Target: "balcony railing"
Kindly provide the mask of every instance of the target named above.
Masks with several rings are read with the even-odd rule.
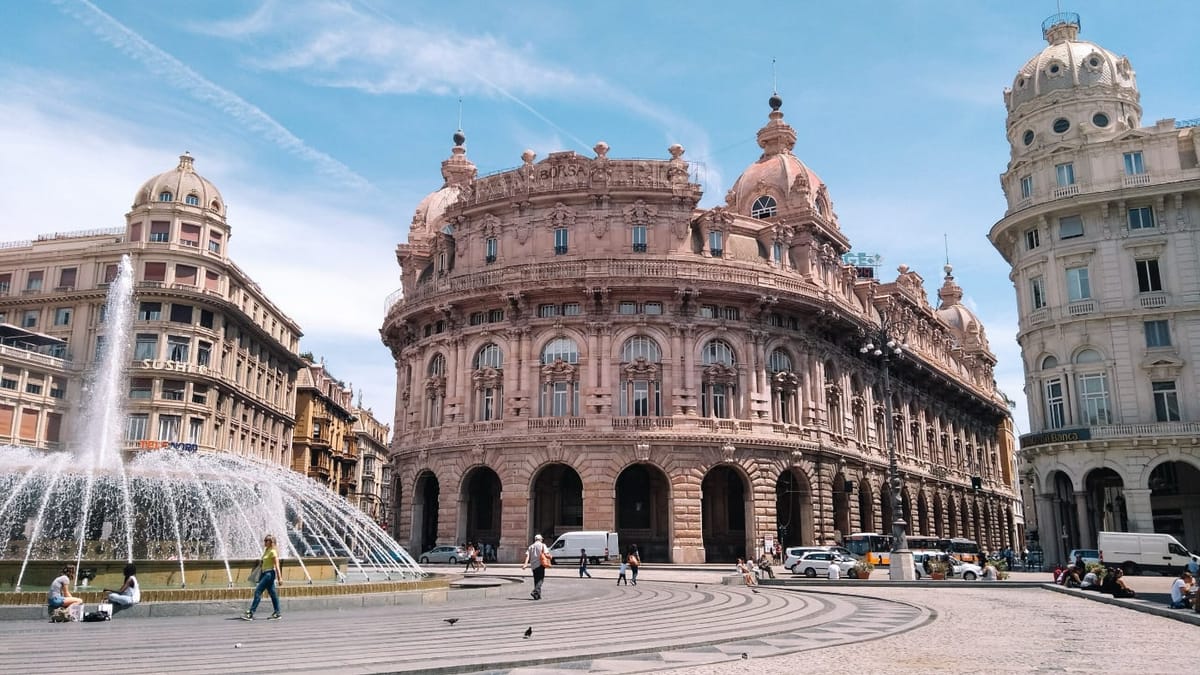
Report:
[[[1067,310],[1070,316],[1080,316],[1096,312],[1096,304],[1094,300],[1082,300],[1068,304]]]
[[[1152,292],[1139,295],[1139,306],[1144,309],[1151,309],[1163,307],[1168,304],[1168,295],[1164,292]]]
[[[1149,173],[1138,173],[1140,174],[1124,175],[1122,183],[1124,187],[1131,187],[1149,185],[1151,182],[1151,177]]]
[[[1049,309],[1044,307],[1030,313],[1028,319],[1030,325],[1036,325],[1044,322],[1049,319]]]
[[[586,419],[579,417],[549,417],[547,418],[532,418],[527,420],[527,429],[533,429],[586,428]]]
[[[1140,437],[1154,438],[1192,436],[1200,436],[1200,422],[1150,422],[1106,425],[1087,427],[1076,427],[1060,429],[1047,429],[1043,431],[1020,436],[1020,444],[1022,449],[1054,444],[1078,442],[1093,440],[1129,439]]]
[[[1055,199],[1078,195],[1080,192],[1080,187],[1078,183],[1055,188],[1053,192],[1053,196]]]
[[[673,418],[667,417],[613,417],[611,423],[614,430],[645,429],[669,429],[673,428]]]

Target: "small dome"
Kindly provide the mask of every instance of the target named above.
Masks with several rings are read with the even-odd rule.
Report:
[[[459,185],[448,185],[424,197],[416,208],[409,232],[441,232],[441,222],[446,210],[457,200],[461,191]]]
[[[832,217],[827,191],[821,179],[792,153],[796,138],[795,130],[783,120],[782,99],[774,94],[768,102],[772,110],[767,124],[757,132],[757,140],[764,153],[740,175],[727,195],[727,203],[735,212],[761,218],[768,218],[801,208],[812,208],[828,218]]]
[[[1050,17],[1043,25],[1043,33],[1048,45],[1021,68],[1014,79],[1008,103],[1009,112],[1025,103],[1045,95],[1066,90],[1102,87],[1129,91],[1136,99],[1137,89],[1135,75],[1129,60],[1091,42],[1078,40],[1079,18],[1077,14],[1066,13]]]
[[[180,156],[179,165],[174,169],[160,174],[147,181],[137,190],[132,206],[136,207],[155,202],[174,203],[204,208],[221,216],[225,216],[226,204],[215,185],[194,171],[192,155],[185,153]]]
[[[938,296],[941,302],[936,312],[937,316],[952,329],[960,344],[967,348],[975,347],[988,348],[986,334],[982,324],[978,318],[971,310],[961,303],[963,292],[952,275],[952,266],[948,264],[944,267],[945,275],[944,285],[938,290]]]

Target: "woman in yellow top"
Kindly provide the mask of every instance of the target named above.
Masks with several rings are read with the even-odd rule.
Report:
[[[252,604],[242,617],[245,621],[252,621],[264,590],[268,591],[273,607],[273,613],[268,619],[280,619],[280,607],[276,584],[282,584],[282,579],[279,558],[274,537],[267,534],[264,539],[264,548],[260,564],[260,577],[254,593]]]

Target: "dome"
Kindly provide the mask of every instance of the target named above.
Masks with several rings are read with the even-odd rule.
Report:
[[[810,209],[832,219],[827,189],[819,177],[792,153],[796,138],[795,130],[783,120],[783,113],[779,110],[783,100],[776,94],[771,97],[770,103],[772,110],[767,124],[757,132],[757,141],[764,152],[759,159],[748,167],[734,183],[726,198],[728,205],[737,213],[759,218],[770,218],[793,210]]]
[[[952,266],[948,264],[943,267],[946,275],[944,283],[937,293],[941,302],[936,312],[937,316],[951,328],[961,345],[968,348],[977,347],[987,349],[988,345],[985,331],[982,324],[976,315],[962,303],[963,292],[952,275]]]
[[[466,136],[460,128],[453,136],[454,145],[451,152],[451,157],[443,161],[441,169],[444,182],[443,187],[423,198],[416,208],[409,232],[435,232],[440,230],[439,223],[445,212],[458,198],[462,191],[462,187],[474,179],[477,174],[477,168],[466,156],[465,142]]]
[[[133,201],[133,208],[155,202],[177,203],[205,208],[224,217],[226,210],[226,205],[219,191],[214,184],[195,172],[191,155],[185,152],[180,158],[179,165],[174,169],[160,174],[146,181],[138,190]]]
[[[1008,108],[1010,112],[1025,103],[1055,92],[1101,87],[1129,93],[1136,101],[1137,93],[1135,74],[1128,59],[1091,42],[1077,39],[1080,26],[1078,14],[1066,13],[1050,17],[1043,24],[1043,34],[1049,45],[1027,62],[1016,74],[1008,97]]]

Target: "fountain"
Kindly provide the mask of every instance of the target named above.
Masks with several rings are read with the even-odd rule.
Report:
[[[272,533],[279,544],[284,579],[309,583],[344,583],[352,570],[362,580],[413,581],[426,576],[406,551],[361,511],[317,482],[287,469],[223,453],[203,453],[186,444],[162,443],[166,447],[125,459],[121,450],[125,421],[126,368],[132,354],[133,273],[128,254],[109,289],[106,310],[108,331],[102,355],[87,388],[73,452],[47,452],[12,446],[0,447],[0,591],[20,592],[23,587],[45,589],[64,564],[74,564],[78,589],[100,586],[119,587],[123,564],[134,561],[144,588],[230,588],[244,580],[261,555],[263,534]]]

